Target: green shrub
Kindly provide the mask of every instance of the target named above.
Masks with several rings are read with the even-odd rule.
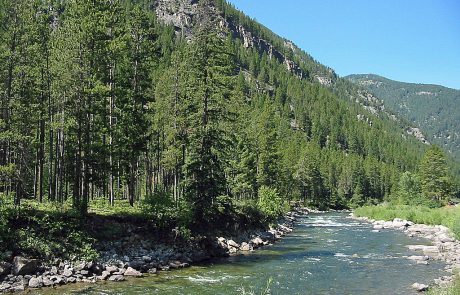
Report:
[[[275,189],[270,188],[266,186],[262,186],[259,190],[258,206],[261,211],[270,219],[274,219],[282,215],[285,209],[285,205],[282,198],[279,195]]]
[[[173,212],[174,208],[174,201],[171,197],[170,193],[166,191],[162,190],[155,190],[152,194],[147,196],[142,202],[141,209],[143,214],[148,218],[156,221],[158,226],[163,228],[168,226],[167,222],[173,219],[175,213]]]

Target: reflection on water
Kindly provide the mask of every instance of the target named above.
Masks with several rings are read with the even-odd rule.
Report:
[[[89,286],[79,285],[67,286],[56,289],[42,289],[32,294],[89,294],[93,295],[138,294],[241,294],[243,289],[247,291],[253,290],[257,294],[266,287],[267,282],[271,279],[271,294],[417,294],[409,287],[415,282],[430,282],[443,274],[443,263],[432,261],[427,265],[418,265],[404,257],[415,254],[405,246],[411,244],[428,244],[423,240],[410,238],[398,231],[388,230],[376,233],[372,231],[371,225],[346,218],[346,214],[339,213],[312,214],[300,221],[294,232],[276,244],[249,254],[236,256],[216,261],[209,264],[171,272],[163,272],[159,275],[136,279],[121,283],[103,283]]]

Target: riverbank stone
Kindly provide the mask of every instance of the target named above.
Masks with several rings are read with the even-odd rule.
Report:
[[[117,282],[122,281],[126,280],[125,279],[123,275],[113,275],[109,277],[108,280],[111,281]]]
[[[423,292],[428,290],[429,286],[424,284],[416,283],[415,282],[412,286],[412,288],[419,292]]]
[[[43,287],[43,279],[40,275],[40,277],[33,277],[30,279],[28,284],[29,288],[39,288]]]
[[[142,277],[143,276],[142,273],[132,268],[133,267],[128,267],[124,273],[124,276],[138,277]]]
[[[13,261],[13,273],[14,275],[18,275],[35,274],[37,270],[39,264],[39,260],[35,259],[29,259],[24,257],[18,256],[16,256]]]

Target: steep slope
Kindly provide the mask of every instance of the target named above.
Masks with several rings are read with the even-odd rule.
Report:
[[[412,130],[412,125],[402,117],[386,109],[382,101],[373,95],[364,87],[358,87],[347,79],[339,77],[332,69],[318,62],[310,55],[298,47],[291,41],[277,35],[267,28],[236,9],[224,0],[212,0],[213,6],[209,9],[220,21],[219,25],[231,32],[237,43],[246,50],[256,52],[262,57],[263,55],[283,65],[291,73],[303,80],[326,87],[342,99],[350,101],[354,106],[358,105],[364,110],[357,115],[359,120],[364,120],[370,122],[369,113],[382,119],[393,121],[389,124],[396,126],[403,136],[411,135],[424,143],[428,143],[423,134],[417,130]],[[190,40],[193,34],[193,28],[200,23],[198,0],[157,0],[152,3],[159,20],[164,23],[173,27],[177,35]],[[241,59],[242,67],[248,70],[257,66],[260,60],[252,61],[246,64]],[[273,87],[268,86],[273,91]]]
[[[460,91],[437,85],[407,83],[395,81],[376,75],[369,74],[365,75],[350,75],[345,78],[366,89],[371,93],[384,101],[384,105],[409,121],[422,130],[427,134],[428,140],[441,146],[448,151],[458,160],[460,159]]]

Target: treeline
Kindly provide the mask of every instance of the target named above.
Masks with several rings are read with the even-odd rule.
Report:
[[[406,205],[417,206],[419,205],[431,207],[438,207],[449,204],[457,189],[453,181],[453,178],[448,165],[446,156],[439,146],[432,146],[426,152],[422,159],[416,172],[411,172],[407,171],[402,174],[395,190],[390,200],[395,203]]]
[[[120,199],[128,200],[131,206],[140,201],[170,209],[188,210],[197,224],[209,221],[216,210],[226,210],[238,201],[276,200],[301,200],[315,206],[340,208],[378,202],[391,194],[399,180],[400,171],[414,171],[423,145],[403,138],[397,128],[346,99],[342,99],[323,86],[294,76],[281,64],[256,48],[247,49],[224,28],[220,27],[219,14],[213,13],[212,2],[200,1],[193,39],[176,38],[173,28],[158,23],[150,1],[62,1],[42,0],[19,1],[1,0],[0,5],[0,94],[2,98],[0,128],[0,195],[13,197],[17,206],[23,198],[60,203],[71,201],[74,207],[84,213],[92,199],[104,199],[112,205]]]

